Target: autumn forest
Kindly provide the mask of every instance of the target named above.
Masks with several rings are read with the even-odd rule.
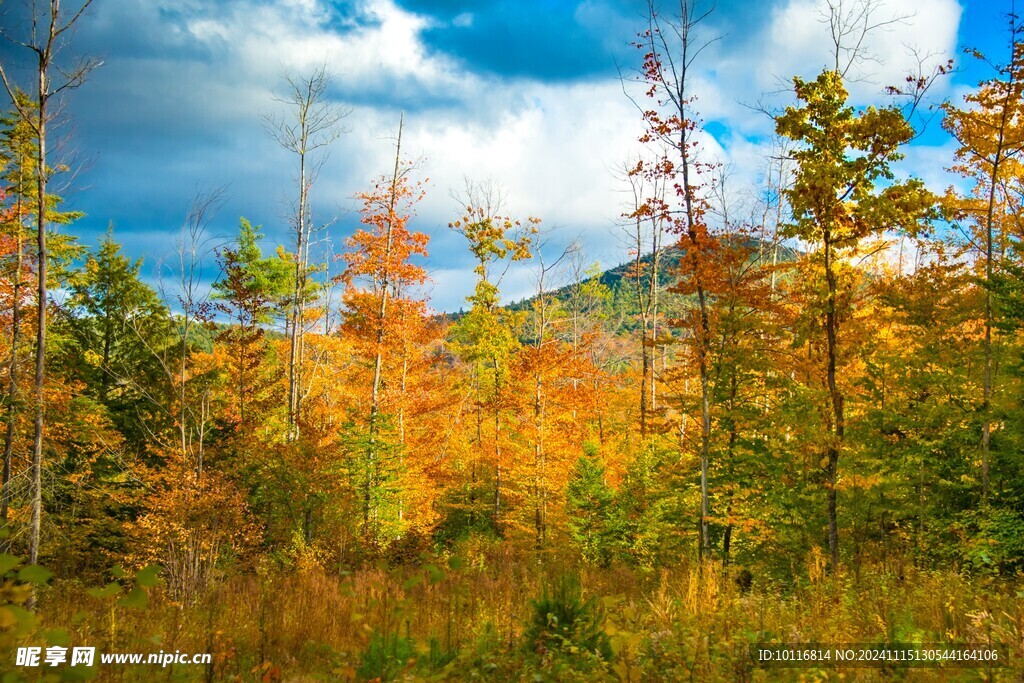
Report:
[[[735,201],[730,173],[709,154],[691,74],[711,36],[703,30],[709,8],[691,0],[648,6],[632,37],[637,67],[621,76],[644,131],[614,174],[627,204],[613,222],[622,265],[606,270],[527,207],[513,206],[499,181],[470,177],[453,189],[432,185],[409,149],[408,113],[395,117],[389,165],[352,192],[358,226],[322,226],[309,210],[323,159],[343,130],[347,108],[330,97],[333,64],[285,76],[280,84],[281,115],[263,115],[266,132],[294,163],[280,173],[293,209],[284,244],[244,217],[231,240],[210,237],[220,192],[200,189],[166,246],[173,254],[160,282],[108,232],[94,245],[76,237],[77,212],[59,189],[72,168],[55,143],[66,108],[101,64],[75,52],[73,28],[102,16],[104,3],[35,2],[32,33],[7,37],[32,59],[29,74],[0,63],[7,104],[0,125],[0,429],[3,445],[0,509],[0,668],[4,680],[219,681],[391,680],[710,681],[825,680],[1014,680],[1024,664],[1024,148],[1024,26],[1011,14],[1002,26],[1006,54],[962,56],[985,64],[988,76],[967,93],[935,103],[929,94],[958,64],[929,63],[886,88],[886,106],[856,106],[848,93],[867,33],[890,21],[875,2],[830,3],[820,32],[835,61],[813,78],[788,81],[789,106],[757,113],[773,120],[775,136],[752,200]],[[962,666],[774,667],[757,660],[753,648],[762,643],[971,644],[993,648],[999,659]],[[431,240],[417,210],[427,193],[451,193],[449,233],[473,259],[473,287],[460,311],[442,313],[429,300]],[[78,647],[107,652],[209,653],[205,663],[25,666],[22,650]],[[953,139],[956,152],[942,163],[961,180],[941,193],[902,169],[905,152],[927,124]],[[512,302],[503,287],[512,268],[529,268],[534,293]],[[324,231],[334,231],[334,253],[320,257]]]

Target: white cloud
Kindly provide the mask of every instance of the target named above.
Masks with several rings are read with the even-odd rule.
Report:
[[[955,56],[957,32],[962,9],[956,0],[886,0],[876,3],[869,0],[855,0],[840,5],[840,12],[847,8],[850,29],[839,56],[841,68],[845,68],[850,59],[853,46],[858,44],[863,27],[870,25],[877,27],[867,31],[859,50],[862,59],[854,62],[848,73],[851,97],[864,103],[880,101],[884,86],[901,84],[905,76],[919,68],[919,57],[931,65],[942,63]],[[762,89],[770,89],[781,79],[785,82],[794,75],[812,78],[825,68],[834,68],[836,57],[829,22],[829,0],[789,0],[774,11],[770,23],[759,41],[756,58],[746,63],[759,65],[755,71]],[[869,14],[860,14],[870,6]]]
[[[962,191],[969,189],[969,184],[960,176],[947,170],[952,163],[957,144],[951,140],[944,144],[931,146],[917,145],[906,148],[905,157],[899,165],[898,176],[905,177],[912,176],[921,179],[927,188],[935,194],[943,194],[950,185]]]

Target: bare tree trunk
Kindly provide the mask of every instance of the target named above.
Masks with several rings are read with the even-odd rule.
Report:
[[[177,414],[179,447],[183,465],[191,468],[199,477],[202,469],[192,441],[195,427],[199,428],[199,448],[201,452],[205,435],[202,428],[203,406],[200,404],[198,420],[195,408],[191,406],[188,391],[190,360],[189,354],[192,329],[202,316],[207,294],[203,294],[201,278],[202,261],[209,252],[209,238],[203,236],[211,215],[223,197],[223,188],[216,188],[209,191],[201,191],[196,194],[180,230],[177,247],[178,255],[178,300],[182,307],[180,356],[176,370],[167,370],[170,384],[178,383],[176,397],[178,404]]]
[[[985,504],[989,502],[990,482],[991,400],[993,385],[993,342],[992,338],[993,318],[992,293],[991,286],[994,268],[994,257],[993,242],[995,206],[998,173],[1002,158],[1003,137],[1005,127],[1006,109],[1004,105],[1003,110],[1004,125],[1000,126],[995,158],[992,167],[985,223],[985,283],[984,328],[984,357],[985,361],[983,389],[983,417],[981,447],[982,453],[982,499]]]
[[[657,217],[651,217],[651,273],[645,285],[643,278],[644,265],[643,256],[646,241],[643,232],[643,220],[638,214],[635,219],[635,232],[633,236],[636,253],[634,264],[637,291],[636,296],[641,318],[640,342],[641,356],[641,373],[639,393],[640,427],[641,438],[647,438],[651,427],[651,414],[655,408],[656,393],[654,387],[655,380],[653,350],[657,328],[656,323],[658,312],[658,272],[661,254],[660,222]],[[642,188],[634,186],[634,191],[637,211],[640,207]]]
[[[640,392],[640,434],[642,439],[647,437],[649,429],[649,396],[647,388],[650,381],[651,369],[647,331],[645,326],[641,333],[642,358],[641,369],[642,370]]]
[[[54,87],[51,82],[50,71],[59,48],[58,39],[75,24],[89,6],[92,0],[86,0],[68,20],[61,24],[60,0],[50,0],[41,28],[45,30],[45,38],[41,43],[37,32],[40,22],[36,6],[32,6],[32,35],[28,42],[17,43],[31,50],[37,57],[37,95],[35,116],[20,104],[6,72],[0,64],[0,79],[22,119],[29,123],[37,137],[37,195],[36,200],[37,226],[37,311],[36,360],[34,391],[36,404],[31,472],[32,492],[29,550],[30,565],[38,562],[42,509],[42,458],[45,422],[45,347],[46,337],[47,269],[46,218],[48,169],[47,164],[47,129],[49,99],[64,90],[75,88],[82,84],[90,71],[99,64],[88,61],[71,70],[57,69],[65,81]],[[34,610],[35,596],[33,592],[26,605]]]
[[[710,323],[707,298],[700,273],[701,261],[700,248],[696,224],[699,219],[693,205],[692,190],[689,178],[690,161],[688,157],[688,142],[683,138],[680,142],[679,148],[683,161],[682,165],[684,196],[688,228],[689,247],[688,254],[693,263],[693,275],[699,306],[699,329],[695,335],[698,361],[698,368],[701,391],[701,470],[700,475],[701,497],[701,534],[700,557],[705,558],[709,557],[711,548],[709,522],[710,511],[709,506],[708,476],[710,456],[711,422],[710,372],[708,358],[708,343],[710,339]]]
[[[285,79],[290,89],[288,96],[279,101],[294,108],[295,123],[289,123],[287,119],[264,115],[265,128],[281,147],[299,156],[299,194],[295,220],[296,249],[295,278],[290,311],[286,325],[289,336],[288,379],[288,440],[298,440],[302,394],[301,387],[302,376],[304,321],[308,285],[310,236],[309,190],[321,163],[310,158],[312,153],[331,144],[341,134],[340,121],[351,112],[327,101],[331,78],[326,72],[326,66],[322,66],[306,77],[300,78],[286,75]]]
[[[405,403],[407,390],[408,372],[408,355],[409,353],[408,344],[403,344],[403,358],[400,382],[401,401],[398,412],[398,433],[399,455],[399,465],[404,473],[406,436],[405,415],[406,410]],[[398,518],[400,522],[404,519],[405,509],[405,499],[404,490],[399,492],[398,509]]]
[[[692,113],[686,73],[704,47],[691,45],[695,37],[695,28],[712,10],[698,15],[695,0],[679,0],[677,16],[662,20],[653,0],[649,0],[647,10],[648,29],[642,36],[657,67],[645,71],[645,78],[657,90],[660,105],[670,108],[669,116],[663,120],[658,112],[651,112],[649,122],[656,130],[649,135],[668,146],[679,158],[673,163],[682,175],[678,192],[684,203],[682,217],[686,222],[683,229],[685,256],[690,265],[690,277],[697,297],[699,320],[693,333],[701,392],[701,444],[700,448],[701,510],[699,556],[704,558],[710,555],[708,474],[710,457],[711,419],[711,389],[708,349],[710,338],[710,321],[706,288],[702,276],[706,230],[693,179],[692,137],[696,127]]]
[[[738,437],[738,429],[735,418],[736,400],[738,393],[738,381],[735,367],[730,380],[728,404],[730,419],[726,457],[727,476],[732,479],[733,469],[732,462]],[[723,568],[727,568],[729,564],[732,538],[734,526],[731,520],[733,505],[733,495],[729,493],[726,510],[727,521],[723,536],[722,559]]]
[[[473,373],[474,392],[477,397],[476,406],[476,449],[472,458],[471,463],[470,506],[469,522],[471,528],[475,525],[476,517],[476,508],[477,494],[476,490],[477,478],[477,462],[479,458],[478,454],[483,452],[483,406],[481,400],[480,371],[478,366],[474,366]]]
[[[534,482],[535,532],[535,545],[537,549],[542,548],[544,541],[544,513],[541,499],[542,495],[541,491],[544,484],[544,469],[543,462],[544,458],[543,437],[544,424],[542,379],[539,367],[535,376],[534,399],[533,403],[535,430],[534,456],[535,460],[534,464],[535,472]]]
[[[649,395],[648,386],[651,381],[652,374],[648,319],[646,313],[641,313],[641,362],[640,407],[640,434],[642,439],[647,437],[649,428]]]
[[[496,527],[499,521],[500,513],[502,478],[501,461],[501,415],[500,408],[501,390],[500,371],[496,357],[493,362],[493,367],[495,390],[493,419],[494,435],[495,481],[494,504],[494,520]]]
[[[687,254],[692,263],[692,274],[699,307],[699,329],[695,335],[701,396],[701,533],[700,557],[705,558],[710,555],[708,472],[710,455],[711,423],[710,371],[708,360],[708,345],[710,341],[710,322],[707,298],[701,275],[702,261],[700,238],[698,226],[702,221],[694,201],[695,189],[691,182],[690,138],[692,129],[683,125],[677,144],[677,150],[680,156],[682,176],[682,191],[689,244]],[[680,0],[680,24],[678,30],[682,51],[673,83],[676,90],[674,100],[680,119],[687,120],[687,70],[692,60],[689,51],[693,28],[704,17],[693,17],[692,0]]]
[[[844,407],[844,398],[837,385],[836,372],[838,320],[836,308],[837,296],[837,280],[834,270],[834,249],[829,226],[824,226],[823,232],[825,273],[828,291],[826,306],[826,353],[827,359],[826,378],[830,399],[831,416],[829,420],[832,434],[826,449],[827,464],[826,471],[828,530],[828,537],[831,565],[834,571],[838,568],[839,556],[837,521],[837,478],[838,466],[845,430]]]
[[[47,107],[49,96],[48,72],[50,52],[49,48],[39,53],[38,90],[37,186],[37,323],[35,381],[34,387],[36,407],[35,414],[33,449],[31,469],[32,491],[29,564],[37,564],[39,553],[42,506],[42,485],[41,480],[45,409],[44,385],[45,377],[45,357],[47,282],[46,207],[47,171],[46,161]],[[50,23],[50,39],[47,44],[52,44],[53,34],[56,29],[56,16]]]
[[[182,325],[182,338],[178,377],[179,387],[178,391],[179,411],[179,435],[182,463],[187,463],[189,456],[187,396],[188,345],[191,320],[191,301],[185,301]]]
[[[289,440],[298,440],[298,420],[301,396],[299,387],[301,368],[301,329],[303,325],[306,265],[304,256],[305,252],[306,232],[305,208],[307,199],[306,168],[305,151],[300,156],[300,195],[296,229],[297,243],[293,296],[290,327],[288,370],[289,404],[288,411]]]
[[[534,499],[535,547],[539,550],[544,546],[546,521],[545,516],[546,481],[544,441],[545,420],[544,399],[543,352],[546,334],[548,298],[545,289],[545,277],[548,271],[544,263],[542,249],[537,250],[540,263],[540,272],[537,281],[537,319],[536,338],[534,344],[534,378],[533,415],[535,433],[534,438]]]

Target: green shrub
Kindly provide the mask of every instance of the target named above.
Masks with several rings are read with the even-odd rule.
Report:
[[[356,672],[361,680],[371,680],[378,679],[382,681],[393,680],[416,656],[415,644],[413,639],[394,635],[386,636],[375,632],[362,656],[360,665]]]
[[[584,651],[599,655],[607,661],[613,656],[609,640],[603,629],[604,613],[595,597],[583,600],[582,590],[577,580],[564,576],[550,594],[547,585],[543,587],[541,597],[530,602],[533,608],[532,618],[524,635],[528,649],[542,655],[552,651],[566,651],[574,654]]]

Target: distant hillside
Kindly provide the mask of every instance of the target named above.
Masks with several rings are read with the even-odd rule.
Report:
[[[589,282],[597,280],[611,290],[613,299],[613,308],[629,315],[639,315],[632,298],[635,292],[634,284],[630,274],[635,265],[635,261],[628,261],[605,271],[599,275],[584,281]],[[686,251],[673,246],[663,250],[659,265],[659,280],[665,289],[674,282],[679,262]],[[782,263],[795,260],[799,255],[798,251],[789,246],[779,245],[778,261]],[[531,307],[536,296],[532,296],[505,306],[512,311],[526,310]],[[567,284],[550,292],[557,300],[566,301],[570,295],[572,284]],[[653,254],[646,254],[641,260],[648,268],[653,262]],[[453,320],[458,319],[458,314],[448,316]],[[756,241],[748,245],[756,249],[757,245]],[[770,249],[772,245],[766,245],[766,249]]]

